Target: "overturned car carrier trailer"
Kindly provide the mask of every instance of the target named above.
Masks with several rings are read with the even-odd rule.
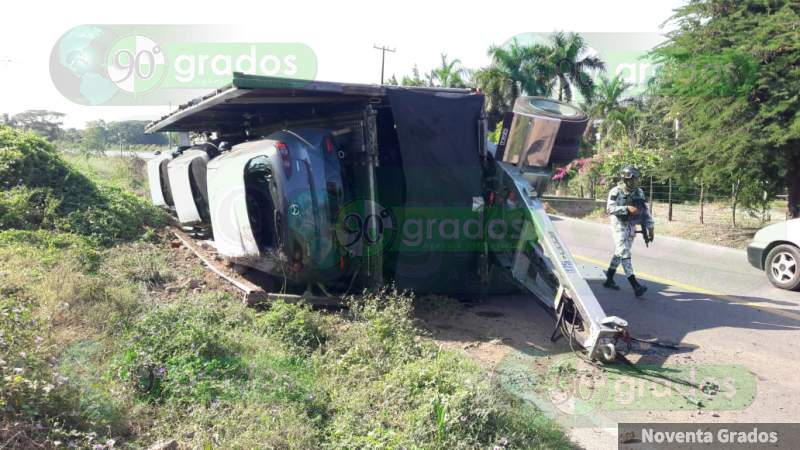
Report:
[[[592,359],[613,360],[616,340],[626,334],[627,323],[618,317],[606,315],[587,282],[590,271],[576,263],[545,212],[538,196],[551,177],[553,167],[574,160],[588,118],[575,107],[544,98],[520,97],[505,119],[498,145],[488,142],[483,95],[474,90],[384,86],[297,80],[234,73],[232,83],[187,104],[148,125],[146,132],[188,132],[204,141],[149,161],[152,202],[175,210],[181,225],[207,226],[217,252],[232,262],[259,270],[284,292],[318,292],[334,297],[365,288],[377,288],[388,283],[417,292],[463,296],[523,292],[531,293],[556,319],[556,330],[587,350]]]

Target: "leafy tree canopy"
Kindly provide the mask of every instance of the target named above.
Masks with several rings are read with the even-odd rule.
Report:
[[[691,169],[707,180],[720,186],[737,187],[754,192],[748,198],[757,199],[766,191],[770,197],[788,185],[796,184],[793,203],[799,203],[800,175],[800,79],[800,31],[800,2],[782,0],[693,0],[677,10],[673,19],[677,26],[667,43],[652,52],[662,65],[654,81],[651,94],[660,99],[663,114],[676,122],[677,145],[671,155],[689,164]]]

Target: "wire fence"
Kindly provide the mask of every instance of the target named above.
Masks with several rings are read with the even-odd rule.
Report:
[[[650,204],[653,216],[659,221],[718,225],[723,226],[751,228],[786,219],[786,196],[779,196],[774,200],[767,203],[765,208],[756,210],[744,208],[739,200],[734,202],[735,189],[725,192],[705,188],[700,185],[691,185],[644,180],[641,186]],[[551,195],[561,195],[604,200],[609,187],[600,185],[592,186],[576,183],[550,185],[547,193]]]

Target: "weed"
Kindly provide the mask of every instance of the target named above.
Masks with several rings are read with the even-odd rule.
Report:
[[[291,304],[281,300],[271,303],[269,310],[262,314],[258,320],[258,326],[265,332],[291,348],[307,352],[312,351],[327,340],[327,336],[323,329],[323,322],[322,317],[311,310],[310,306],[303,304]]]
[[[126,341],[125,350],[115,364],[117,375],[121,380],[130,382],[144,400],[158,402],[167,400],[188,403],[208,404],[224,391],[229,379],[240,374],[243,367],[236,350],[236,346],[223,331],[224,316],[219,310],[205,305],[180,303],[153,307],[141,320],[134,323]]]
[[[153,288],[171,282],[176,278],[175,271],[169,264],[166,258],[164,250],[155,244],[144,242],[135,242],[119,245],[108,251],[102,269],[102,273],[108,276],[125,281],[144,284],[147,288]]]

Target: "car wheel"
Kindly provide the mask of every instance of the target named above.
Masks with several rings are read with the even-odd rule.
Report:
[[[800,286],[800,250],[795,246],[783,244],[777,246],[770,251],[765,261],[765,271],[770,282],[775,286],[782,289],[797,290]]]

